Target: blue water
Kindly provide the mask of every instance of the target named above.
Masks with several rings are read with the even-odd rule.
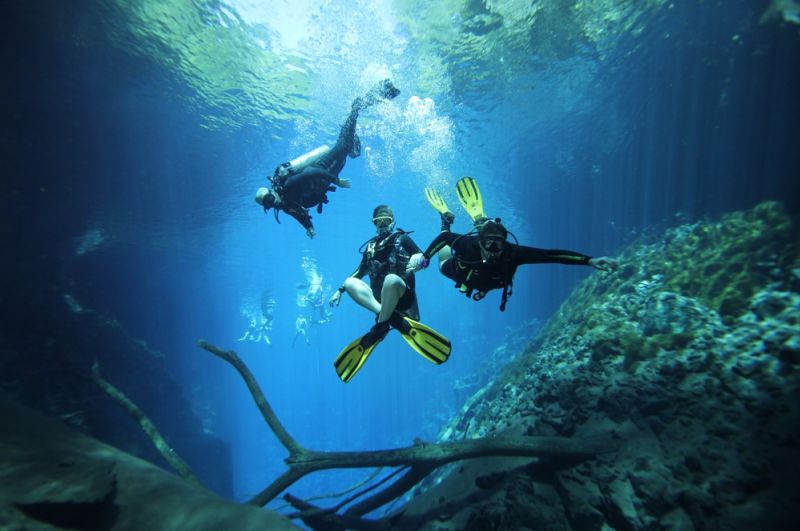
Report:
[[[637,237],[683,219],[699,219],[777,198],[798,213],[800,37],[790,14],[760,21],[770,2],[725,2],[683,2],[650,9],[640,17],[641,31],[621,32],[602,48],[576,38],[561,49],[535,47],[544,34],[533,30],[524,45],[508,41],[489,59],[455,54],[442,58],[449,89],[426,89],[422,72],[381,48],[370,58],[343,52],[337,61],[323,61],[302,74],[303,82],[280,93],[257,94],[272,112],[244,121],[240,107],[227,108],[199,91],[179,69],[142,51],[141,42],[122,32],[111,38],[125,11],[112,2],[86,2],[82,9],[36,1],[26,7],[3,5],[4,54],[11,73],[2,84],[4,158],[11,161],[3,185],[3,239],[16,253],[3,270],[72,294],[84,304],[117,319],[129,333],[165,353],[171,375],[180,381],[207,429],[230,443],[234,462],[233,497],[244,500],[282,472],[285,452],[265,425],[234,369],[194,345],[199,337],[238,353],[257,377],[277,414],[298,442],[318,450],[380,449],[411,444],[416,437],[431,441],[468,395],[458,382],[486,382],[495,372],[483,362],[512,330],[534,320],[545,321],[590,269],[555,265],[527,266],[518,271],[506,313],[499,312],[499,291],[479,303],[468,300],[432,267],[416,276],[422,320],[452,338],[454,354],[445,365],[434,367],[409,349],[396,333],[386,340],[352,382],[339,382],[331,364],[341,348],[370,327],[374,318],[346,297],[329,322],[313,328],[308,343],[295,340],[298,286],[304,282],[303,257],[314,258],[325,288],[337,288],[359,263],[358,247],[374,234],[370,212],[379,203],[391,204],[398,222],[423,249],[439,231],[438,216],[424,201],[423,186],[436,185],[456,212],[458,232],[470,227],[454,196],[455,180],[466,174],[479,180],[488,213],[501,217],[523,244],[612,256]],[[288,215],[277,225],[252,199],[277,164],[334,139],[353,99],[384,71],[353,79],[372,60],[384,65],[402,93],[395,101],[363,111],[357,132],[369,153],[348,162],[341,176],[352,180],[353,189],[336,191],[321,216],[314,214],[317,236],[311,241]],[[271,344],[236,341],[248,327],[243,309],[255,307],[266,289],[276,298]],[[301,497],[335,491],[368,472],[314,474],[290,490]],[[504,79],[482,74],[502,71],[501,60],[514,72]],[[331,18],[345,6],[327,2],[322,9]],[[398,24],[397,35],[415,42],[415,33]],[[419,104],[430,97],[434,109],[420,117]],[[353,31],[367,34],[371,28],[354,24]],[[229,123],[213,123],[214,116],[232,119]],[[445,128],[441,135],[419,126]]]

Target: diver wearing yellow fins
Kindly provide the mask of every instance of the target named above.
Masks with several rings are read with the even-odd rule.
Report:
[[[355,271],[333,295],[329,301],[331,305],[338,305],[344,292],[348,293],[355,302],[376,314],[376,324],[364,335],[356,339],[341,351],[334,363],[337,374],[343,382],[348,383],[360,369],[377,346],[386,336],[391,328],[398,330],[406,342],[418,353],[435,364],[445,363],[450,355],[451,345],[448,339],[432,329],[419,322],[419,313],[416,296],[414,272],[408,267],[412,258],[418,262],[422,252],[406,231],[395,229],[394,213],[387,205],[380,205],[373,210],[373,222],[378,234],[363,244],[359,250],[362,255],[361,262]],[[366,274],[371,278],[368,286],[362,279]]]
[[[355,131],[359,111],[382,100],[392,100],[401,92],[387,79],[380,82],[363,97],[356,98],[352,103],[350,114],[342,126],[336,143],[333,148],[323,145],[291,161],[280,164],[269,178],[272,188],[262,187],[257,190],[255,201],[263,207],[265,214],[270,208],[274,208],[275,219],[280,223],[278,213],[282,210],[297,220],[306,229],[306,233],[311,239],[315,234],[308,208],[316,207],[317,213],[321,214],[323,205],[328,203],[327,193],[335,191],[337,187],[350,188],[349,180],[338,177],[348,157],[355,158],[360,155],[360,141]]]
[[[467,234],[459,234],[449,231],[454,218],[442,197],[433,189],[425,188],[426,198],[431,206],[441,214],[442,231],[421,255],[414,256],[409,260],[408,271],[414,272],[427,266],[434,254],[439,253],[439,267],[442,274],[456,282],[455,286],[467,296],[477,301],[483,299],[490,290],[503,288],[500,310],[504,312],[508,299],[512,293],[514,275],[519,265],[542,263],[557,263],[571,265],[587,265],[608,272],[618,269],[618,262],[608,257],[593,258],[577,252],[565,250],[550,250],[524,246],[507,241],[509,232],[498,219],[488,219],[484,213],[482,197],[475,181],[470,177],[464,177],[457,182],[456,191],[461,204],[473,220],[475,229]]]

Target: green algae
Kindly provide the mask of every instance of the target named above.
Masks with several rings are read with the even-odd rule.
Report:
[[[698,224],[681,238],[676,238],[666,251],[665,289],[693,296],[728,319],[739,317],[748,309],[752,296],[769,282],[768,269],[779,268],[790,259],[791,247],[786,246],[791,236],[791,222],[779,203],[769,202],[761,204],[749,211],[732,213],[724,216],[720,222]]]
[[[672,227],[655,241],[634,243],[619,254],[620,270],[614,275],[595,273],[580,284],[527,349],[527,355],[534,355],[544,344],[579,357],[585,352],[592,364],[608,357],[620,357],[625,369],[632,369],[638,361],[654,358],[661,353],[678,352],[691,347],[693,340],[706,340],[714,334],[713,318],[729,324],[752,311],[754,297],[767,287],[797,291],[800,275],[794,273],[800,260],[795,229],[780,202],[764,202],[749,210],[726,214],[716,221],[704,221]],[[707,315],[701,321],[707,324],[697,329],[688,329],[677,320],[693,312]],[[656,325],[642,322],[655,316],[664,321]]]

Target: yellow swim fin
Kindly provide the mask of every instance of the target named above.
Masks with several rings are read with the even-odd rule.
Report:
[[[483,207],[482,196],[475,180],[471,177],[465,176],[457,182],[456,190],[460,202],[462,206],[470,216],[476,225],[484,222],[486,218]]]
[[[435,190],[431,188],[426,187],[424,191],[428,202],[431,206],[441,214],[449,213],[449,209],[446,204],[444,200],[439,193]]]
[[[444,363],[449,358],[451,351],[451,343],[448,339],[429,327],[423,324],[401,315],[395,312],[389,321],[393,327],[399,331],[406,342],[418,353],[430,361],[438,365]]]
[[[376,325],[366,334],[358,338],[352,342],[341,351],[334,362],[334,366],[338,376],[344,383],[348,383],[362,367],[374,350],[385,337],[390,329],[388,323],[381,323]]]

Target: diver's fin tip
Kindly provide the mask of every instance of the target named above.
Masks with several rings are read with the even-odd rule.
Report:
[[[456,183],[456,189],[459,201],[464,209],[468,213],[475,223],[486,218],[483,208],[482,196],[476,182],[472,177],[464,176]]]
[[[387,78],[379,82],[377,91],[380,97],[387,100],[392,100],[400,94],[400,90],[395,87],[391,80],[392,79]]]
[[[446,203],[442,197],[435,189],[426,187],[424,190],[426,198],[431,207],[441,214],[449,213],[449,209]]]
[[[443,336],[431,328],[419,322],[404,316],[397,315],[393,320],[392,325],[400,332],[404,340],[418,353],[433,363],[439,365],[445,362],[449,358],[451,351],[451,343],[448,338]]]
[[[376,330],[374,326],[367,334],[359,337],[346,346],[339,354],[334,362],[334,366],[338,376],[344,383],[348,383],[362,367],[376,347],[385,337],[389,330],[388,325],[380,330]]]

